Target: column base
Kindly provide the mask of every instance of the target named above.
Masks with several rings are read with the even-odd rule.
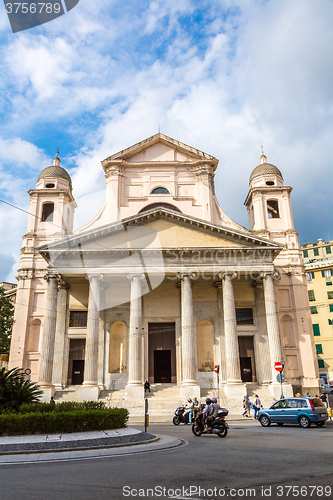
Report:
[[[195,396],[200,402],[200,395],[201,397],[200,390],[200,386],[197,384],[185,384],[180,386],[180,393],[182,401],[185,401],[191,397],[192,401]]]
[[[97,385],[85,386],[83,385],[79,388],[78,393],[78,400],[79,402],[88,401],[98,401],[100,389]]]
[[[132,402],[142,403],[143,405],[144,395],[144,386],[143,384],[137,385],[126,385],[125,390],[125,400]]]
[[[237,382],[233,381],[235,382],[229,382],[224,386],[224,390],[226,395],[228,399],[236,401],[242,401],[247,392],[246,385],[242,382]]]
[[[277,400],[281,398],[281,386],[282,385],[277,382],[273,381],[269,386],[269,389],[274,398]],[[292,385],[284,383],[282,384],[283,392],[283,397],[294,397]]]
[[[40,388],[42,392],[40,399],[41,402],[49,402],[51,397],[53,396],[55,392],[55,388],[52,386],[46,387],[48,386],[41,386]]]

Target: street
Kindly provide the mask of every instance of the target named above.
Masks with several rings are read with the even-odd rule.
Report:
[[[262,428],[258,422],[245,420],[231,422],[228,436],[222,439],[213,435],[193,436],[190,425],[155,424],[148,427],[152,434],[175,436],[184,440],[184,445],[173,449],[135,454],[133,448],[125,450],[129,454],[107,458],[83,459],[59,462],[1,465],[0,470],[1,489],[0,496],[1,500],[16,500],[24,498],[35,500],[53,499],[70,500],[141,498],[185,498],[191,493],[193,498],[248,498],[252,497],[263,498],[333,498],[332,452],[333,422],[328,422],[324,428],[303,429],[297,426],[290,426]],[[143,426],[132,426],[141,430]]]

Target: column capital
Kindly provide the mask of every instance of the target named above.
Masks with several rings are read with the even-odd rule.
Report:
[[[137,278],[141,281],[144,281],[145,279],[145,274],[143,273],[130,273],[127,275],[127,279],[132,282],[135,278]]]
[[[100,273],[90,273],[86,275],[86,279],[90,282],[95,279],[96,279],[101,282],[104,280],[104,275]]]
[[[59,284],[62,279],[61,275],[54,272],[47,272],[47,273],[44,277],[44,278],[48,283],[52,280],[56,280]]]
[[[260,274],[261,278],[265,280],[266,280],[270,277],[271,277],[273,281],[279,281],[281,278],[281,274],[278,270],[274,269],[276,270],[265,272],[267,271],[262,271]]]
[[[68,290],[70,287],[71,286],[67,283],[61,278],[58,281],[58,287],[59,289],[63,289]]]
[[[188,279],[192,280],[196,279],[197,275],[195,272],[185,272],[181,273],[178,273],[177,276],[178,279],[183,280],[186,278],[190,278]]]
[[[231,280],[236,278],[238,276],[237,272],[233,271],[230,271],[226,272],[220,272],[218,273],[218,277],[222,280],[226,280],[227,278]]]

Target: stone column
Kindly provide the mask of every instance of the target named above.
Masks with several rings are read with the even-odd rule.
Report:
[[[89,275],[89,289],[88,312],[87,329],[85,355],[84,380],[83,384],[79,390],[78,397],[79,401],[90,400],[98,400],[99,390],[97,378],[98,350],[99,318],[100,286],[100,281],[101,275]]]
[[[269,272],[267,273],[263,273],[264,283],[264,291],[266,315],[267,331],[268,336],[270,357],[272,382],[270,386],[270,389],[274,397],[278,399],[281,395],[280,390],[280,385],[276,379],[278,373],[274,367],[274,362],[283,360],[283,352],[281,342],[279,327],[278,315],[276,302],[274,281],[280,278],[279,272]],[[293,396],[292,388],[289,384],[284,386],[284,396]]]
[[[52,380],[56,390],[61,390],[62,388],[64,360],[65,340],[66,328],[67,298],[69,286],[68,284],[62,281],[59,285],[58,293],[57,308],[57,313],[55,335],[54,353],[53,370]]]
[[[182,371],[181,394],[182,398],[193,397],[200,397],[200,389],[196,379],[196,353],[195,348],[196,340],[193,319],[193,310],[192,291],[191,280],[195,277],[195,273],[184,273],[180,275],[181,283],[181,324],[182,340],[181,344],[182,350]]]
[[[220,273],[219,276],[223,281],[223,303],[224,323],[226,371],[227,375],[226,393],[229,399],[238,399],[244,396],[245,387],[241,379],[240,363],[237,328],[235,304],[233,286],[232,280],[237,277],[237,273],[233,272],[228,273]]]
[[[130,320],[129,331],[128,354],[128,382],[125,389],[125,399],[135,399],[139,400],[144,398],[144,389],[142,375],[142,291],[142,283],[145,278],[144,274],[132,274],[127,276],[131,283],[130,302]]]
[[[43,391],[42,400],[48,401],[54,393],[54,388],[52,382],[52,374],[54,350],[56,324],[57,306],[58,283],[59,275],[50,273],[44,277],[48,282],[46,298],[44,322],[39,368],[39,377],[38,379],[40,387]]]
[[[271,368],[269,346],[268,341],[266,317],[265,303],[263,285],[262,280],[258,280],[253,283],[255,296],[256,312],[256,322],[258,330],[258,334],[254,338],[255,347],[256,365],[259,384],[269,384],[271,381]]]
[[[227,383],[233,384],[241,383],[239,352],[238,341],[236,317],[235,304],[232,280],[238,275],[235,273],[226,273],[221,276],[223,280],[223,301],[224,321],[226,356]]]
[[[277,278],[272,271],[272,273],[264,273],[264,292],[266,315],[267,331],[269,343],[269,349],[271,361],[271,373],[273,382],[276,378],[277,373],[274,367],[274,362],[283,360],[283,355],[280,336],[278,316],[276,302],[274,282]]]

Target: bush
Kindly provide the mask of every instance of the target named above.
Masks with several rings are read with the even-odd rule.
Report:
[[[86,401],[84,402],[74,402],[50,403],[44,403],[40,402],[34,403],[22,404],[19,409],[20,413],[36,413],[62,412],[70,412],[80,410],[106,410],[106,404],[102,401]]]
[[[35,402],[39,400],[41,392],[37,384],[26,379],[22,370],[23,369],[15,368],[7,371],[5,368],[0,368],[0,411],[13,409],[17,411],[23,403]]]
[[[56,410],[58,405],[49,405],[55,407],[53,411],[49,411],[17,413],[4,413],[0,415],[0,435],[18,435],[41,434],[79,432],[122,428],[126,425],[128,418],[128,410],[121,408],[97,409],[78,409],[74,411],[60,411]],[[45,404],[41,403],[44,411],[48,403]]]

